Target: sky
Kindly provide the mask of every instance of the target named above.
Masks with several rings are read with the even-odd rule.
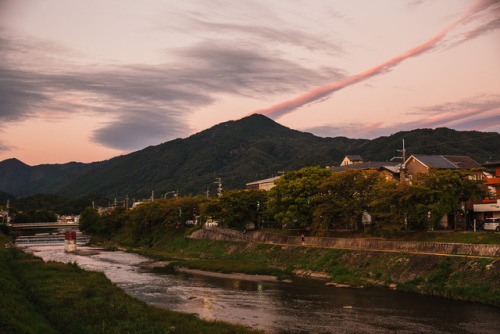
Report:
[[[412,129],[446,127],[455,129],[500,132],[500,0],[290,0],[286,1],[164,0],[0,0],[0,160],[16,158],[30,165],[100,161],[179,138],[184,138],[222,122],[240,119],[254,113],[264,114],[285,126],[324,137],[374,138]]]

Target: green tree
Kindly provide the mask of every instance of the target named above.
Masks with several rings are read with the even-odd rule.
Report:
[[[20,212],[16,214],[13,220],[14,223],[31,223],[35,222],[33,217],[30,213],[26,212]]]
[[[100,216],[96,209],[93,209],[92,207],[88,207],[82,211],[80,215],[79,228],[82,232],[88,233],[91,234],[95,234],[99,231],[99,227],[98,225]]]
[[[313,214],[315,209],[313,203],[315,197],[319,195],[321,191],[319,187],[325,179],[331,175],[331,170],[318,167],[308,167],[300,170],[287,173],[275,182],[276,185],[269,191],[268,204],[268,211],[277,221],[281,222],[284,226],[293,228],[310,226],[313,220]]]
[[[53,222],[57,221],[57,215],[53,211],[45,209],[40,209],[36,210],[31,210],[27,212],[21,212],[16,215],[14,219],[14,223],[25,223],[48,222]]]
[[[395,224],[399,224],[400,228],[420,229],[425,228],[428,224],[428,213],[436,192],[421,185],[414,185],[403,182],[386,182],[378,185],[375,191],[379,194],[374,199],[372,203],[372,211],[378,219]]]
[[[436,227],[443,216],[449,213],[457,213],[466,214],[463,210],[465,203],[469,200],[478,199],[485,196],[485,191],[478,186],[484,182],[481,180],[475,180],[473,171],[467,171],[455,169],[451,169],[441,170],[433,169],[426,173],[419,174],[415,177],[414,184],[429,189],[430,201],[428,209],[431,214],[430,219],[431,227]]]
[[[218,220],[222,219],[223,213],[222,214],[222,209],[220,201],[218,197],[214,198],[207,198],[200,206],[200,214],[202,218],[203,222],[210,218]]]
[[[364,212],[370,213],[372,210],[373,202],[378,196],[377,190],[379,185],[386,182],[392,182],[385,179],[382,174],[376,171],[353,169],[347,169],[346,171],[333,174],[329,177],[320,185],[319,189],[322,195],[318,197],[317,201],[318,205],[315,214],[315,225],[316,229],[324,230],[324,224],[337,218],[347,224],[350,228],[358,230],[363,227],[361,218]]]
[[[228,227],[243,230],[248,223],[252,222],[257,225],[259,215],[265,210],[267,199],[267,192],[263,190],[236,190],[232,191],[224,192],[223,196],[218,199],[222,214],[224,224]]]

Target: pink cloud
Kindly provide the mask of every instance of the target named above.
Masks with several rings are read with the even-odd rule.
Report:
[[[360,131],[364,133],[368,133],[376,129],[380,128],[380,126],[384,123],[382,122],[377,122],[375,123],[371,123],[373,124],[366,125],[360,128]]]
[[[440,41],[459,24],[472,18],[474,14],[486,9],[497,2],[494,0],[479,0],[464,12],[460,18],[449,25],[436,35],[425,42],[400,54],[387,61],[368,70],[338,82],[328,85],[315,88],[290,100],[282,102],[266,108],[257,110],[250,114],[256,113],[266,115],[272,118],[278,118],[293,111],[298,108],[306,104],[313,102],[326,96],[334,92],[374,76],[388,72],[391,68],[396,66],[408,58],[417,56],[435,48]]]
[[[483,113],[485,112],[485,109],[472,109],[474,110],[470,110],[458,113],[447,114],[438,116],[428,119],[424,120],[421,125],[429,124],[427,125],[435,124],[439,124],[442,126],[446,124],[447,123],[462,119],[465,117],[468,117]]]

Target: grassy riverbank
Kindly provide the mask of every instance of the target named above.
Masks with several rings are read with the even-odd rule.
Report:
[[[354,286],[388,286],[404,291],[408,291],[482,303],[500,307],[500,263],[499,259],[453,256],[446,256],[354,250],[348,250],[264,244],[252,244],[188,239],[179,231],[152,231],[151,235],[141,240],[133,240],[124,229],[113,240],[135,252],[157,259],[174,261],[181,266],[221,272],[241,272],[251,274],[271,274],[285,279],[294,274],[328,276],[332,282]]]
[[[7,238],[0,233],[0,333],[248,333],[253,332],[241,326],[218,322],[204,321],[193,315],[183,314],[150,306],[130,296],[109,281],[103,273],[83,270],[76,265],[51,262],[45,263],[40,259],[15,248],[4,248]]]

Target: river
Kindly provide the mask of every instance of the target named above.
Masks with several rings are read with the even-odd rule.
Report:
[[[498,333],[500,326],[500,310],[483,305],[414,294],[379,288],[358,289],[325,287],[324,282],[312,280],[296,280],[291,283],[219,278],[196,274],[159,274],[150,272],[140,264],[150,260],[135,254],[118,251],[113,252],[100,250],[86,256],[64,253],[62,245],[31,245],[23,249],[31,252],[47,261],[76,262],[83,269],[102,271],[113,282],[135,297],[148,303],[171,310],[198,314],[201,318],[237,323],[275,333],[386,333],[390,332],[405,333]],[[79,247],[79,250],[97,250],[90,247]]]

